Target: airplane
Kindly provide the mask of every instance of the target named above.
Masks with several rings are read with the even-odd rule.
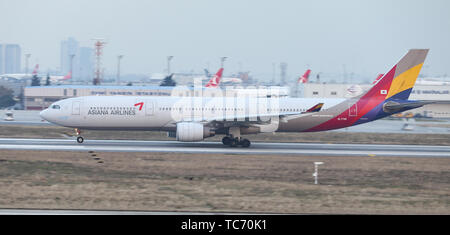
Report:
[[[298,79],[297,83],[307,83],[308,81],[311,70],[309,69],[307,69],[305,73],[300,77]]]
[[[47,76],[41,75],[39,76],[38,73],[39,68],[39,64],[36,64],[34,69],[30,76],[30,74],[6,74],[0,75],[0,77],[7,78],[12,78],[18,80],[29,79],[35,76],[44,77],[43,78],[44,81]],[[55,83],[71,79],[72,75],[72,73],[70,70],[66,75],[62,76],[52,75],[48,76],[50,77],[50,81],[51,83]]]
[[[221,81],[221,82],[225,84],[242,83],[242,79],[235,77],[222,77],[222,74],[220,79]],[[206,69],[204,69],[205,74],[207,78],[211,77],[211,76],[208,70]],[[222,70],[224,69],[222,68],[221,68]],[[217,76],[217,73],[216,74]]]
[[[72,71],[69,71],[66,75],[62,76],[52,75],[48,76],[50,77],[50,81],[51,83],[55,83],[64,81],[68,80],[72,78]]]
[[[17,80],[28,79],[38,74],[39,64],[36,64],[34,69],[30,76],[30,74],[4,74],[0,75],[0,77],[5,78],[12,78]]]
[[[279,97],[184,97],[177,96],[163,97],[123,96],[97,96],[75,97],[55,102],[46,109],[40,112],[40,116],[51,123],[75,129],[77,134],[77,143],[83,143],[84,139],[81,135],[81,130],[125,130],[148,131],[167,131],[169,136],[174,137],[179,141],[189,142],[200,141],[215,135],[224,135],[222,141],[223,145],[249,147],[251,142],[240,135],[263,133],[284,132],[312,132],[325,131],[344,128],[369,122],[388,116],[426,105],[434,102],[408,99],[425,60],[429,49],[410,49],[406,55],[377,81],[369,90],[358,96],[347,99],[339,98],[301,98]]]

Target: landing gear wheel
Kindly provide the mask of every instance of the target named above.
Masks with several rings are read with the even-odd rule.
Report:
[[[227,136],[225,136],[224,138],[223,136],[222,142],[223,144],[228,146],[232,144],[233,140],[233,139]]]
[[[243,139],[239,144],[243,147],[249,147],[251,144],[251,142],[247,139]]]
[[[84,138],[80,136],[78,137],[77,138],[77,142],[79,143],[83,143],[84,139]]]
[[[230,138],[231,140],[231,142],[229,146],[234,147],[238,146],[239,142],[237,138],[232,139],[234,138]]]

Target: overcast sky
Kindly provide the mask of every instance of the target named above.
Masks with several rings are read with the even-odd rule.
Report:
[[[423,72],[430,75],[450,75],[450,0],[407,0],[339,1],[227,0],[167,0],[155,1],[145,0],[0,0],[0,43],[19,43],[24,53],[31,53],[30,64],[38,61],[43,69],[60,67],[60,42],[70,36],[74,37],[84,46],[93,46],[92,38],[99,37],[105,38],[108,42],[104,51],[104,64],[108,72],[115,73],[118,54],[124,54],[122,61],[122,73],[149,73],[161,72],[166,68],[166,56],[173,55],[172,71],[199,71],[208,66],[212,70],[217,70],[220,64],[219,56],[228,56],[224,70],[230,73],[238,70],[240,66],[255,75],[271,80],[273,63],[288,62],[288,74],[292,76],[302,73],[308,66],[315,72],[342,74],[344,65],[347,71],[372,77],[387,70],[411,48],[431,48]]]

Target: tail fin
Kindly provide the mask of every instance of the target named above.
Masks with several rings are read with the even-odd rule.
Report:
[[[68,74],[63,77],[63,80],[67,80],[71,79],[72,75],[72,72],[70,71],[69,70]]]
[[[37,75],[39,67],[39,63],[38,65],[37,63],[32,73],[32,75]]]
[[[205,86],[206,87],[210,88],[214,88],[218,87],[218,86],[220,82],[220,78],[221,80],[222,74],[224,69],[222,68],[220,68],[217,72],[210,80]]]
[[[427,49],[411,49],[404,57],[377,81],[370,90],[360,96],[348,99],[325,112],[335,115],[330,119],[305,131],[320,131],[341,128],[364,123],[388,116],[403,109],[409,109],[417,107],[421,104],[415,102],[407,101],[429,50]],[[409,103],[406,106],[402,103]]]
[[[297,82],[300,83],[307,83],[308,81],[311,70],[309,69],[307,70],[306,71],[301,77],[300,76]]]
[[[376,97],[385,99],[408,100],[410,94],[416,81],[420,71],[422,67],[426,57],[429,49],[411,49],[389,72],[384,74],[374,86],[365,94],[363,98],[371,98]]]

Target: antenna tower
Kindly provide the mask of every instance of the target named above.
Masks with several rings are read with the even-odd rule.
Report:
[[[104,40],[105,39],[98,38],[94,39],[95,41],[95,52],[96,62],[96,66],[94,74],[93,85],[99,85],[102,80],[103,76],[103,72],[101,60],[103,52],[103,48],[106,43]]]

